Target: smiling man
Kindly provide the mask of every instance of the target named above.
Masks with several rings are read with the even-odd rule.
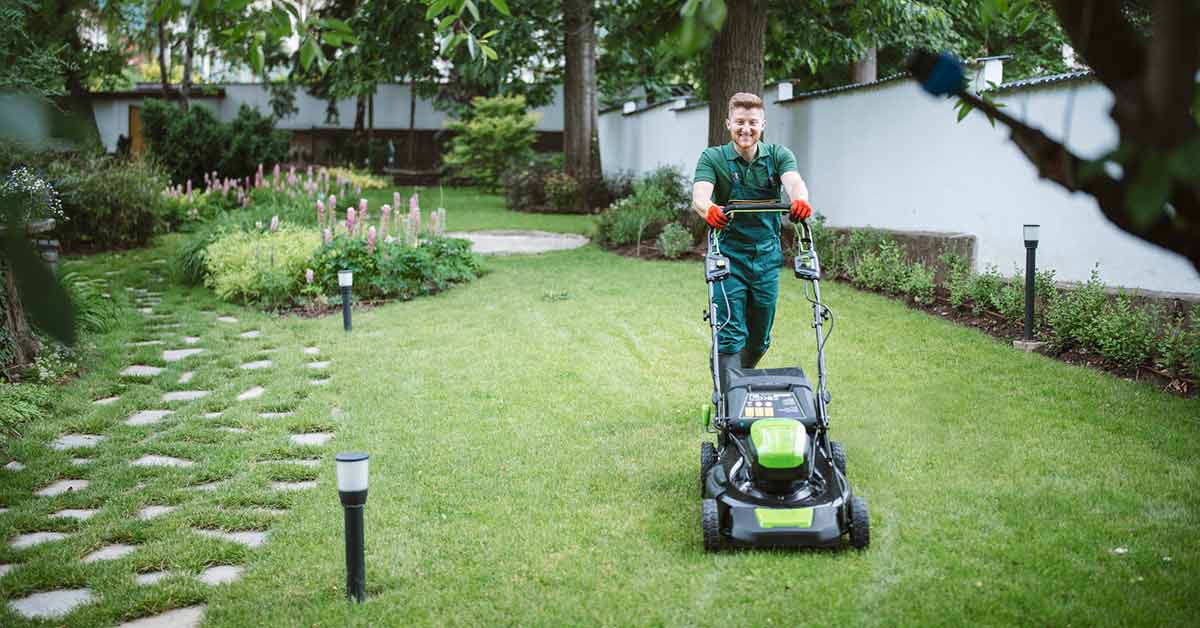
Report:
[[[731,275],[714,294],[719,326],[727,320],[719,332],[719,364],[723,382],[729,381],[724,372],[733,367],[753,368],[768,350],[777,297],[779,271],[784,259],[779,239],[782,219],[778,213],[740,214],[734,220],[724,214],[723,207],[731,202],[779,202],[781,183],[791,201],[790,217],[794,221],[807,219],[812,213],[807,187],[798,172],[794,154],[787,147],[760,141],[766,125],[763,101],[755,94],[737,93],[729,101],[729,116],[725,123],[732,140],[725,145],[706,148],[701,154],[695,170],[692,200],[693,209],[714,229],[721,229],[720,240],[721,252],[730,259]]]

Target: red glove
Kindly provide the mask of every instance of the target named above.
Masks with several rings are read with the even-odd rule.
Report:
[[[796,199],[791,201],[790,218],[793,222],[799,222],[807,219],[812,215],[813,211],[812,207],[806,200],[800,199]]]
[[[729,221],[729,216],[725,214],[722,208],[715,204],[711,204],[705,217],[706,222],[714,229],[721,229],[727,226]]]

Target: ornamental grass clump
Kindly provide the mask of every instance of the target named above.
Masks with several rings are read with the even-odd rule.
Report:
[[[220,235],[205,250],[204,256],[207,274],[205,282],[221,299],[232,302],[256,305],[265,309],[279,309],[291,305],[299,294],[302,281],[312,255],[319,245],[319,239],[314,230],[284,224],[273,230],[233,231]]]

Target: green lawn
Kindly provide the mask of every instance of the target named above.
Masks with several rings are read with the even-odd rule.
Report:
[[[207,625],[740,625],[1189,624],[1200,610],[1200,477],[1200,403],[1012,349],[984,335],[842,285],[827,285],[824,296],[838,317],[828,354],[834,435],[846,444],[850,480],[871,505],[873,545],[865,552],[744,552],[708,556],[701,549],[698,485],[699,407],[708,396],[705,288],[696,263],[645,262],[587,247],[538,257],[489,258],[483,279],[434,297],[358,311],[349,336],[338,318],[276,318],[217,303],[207,291],[164,286],[163,304],[209,352],[172,366],[151,384],[115,383],[114,372],[135,361],[157,364],[159,348],[125,350],[124,342],[152,337],[141,320],[96,341],[99,363],[66,388],[59,419],[32,427],[9,450],[30,467],[17,475],[0,471],[0,526],[10,534],[36,530],[78,531],[77,537],[25,550],[0,549],[0,563],[25,563],[0,580],[0,597],[11,599],[65,584],[93,587],[100,599],[67,618],[70,625],[97,626],[197,603],[207,603]],[[346,449],[371,452],[371,486],[366,513],[369,601],[360,607],[345,603],[341,524],[331,456]],[[764,366],[813,365],[813,342],[799,283],[784,276],[773,347]],[[170,406],[180,411],[159,426],[134,428],[121,423],[137,403],[150,404],[192,367],[211,397]],[[564,218],[505,214],[493,196],[473,206],[466,196],[450,217],[452,229]],[[75,467],[44,443],[75,429],[110,434],[89,467]],[[138,270],[112,279],[142,286],[161,249],[71,263],[91,276],[113,268]],[[198,536],[192,528],[270,529],[267,545],[251,550]],[[186,576],[212,564],[244,564],[243,580],[211,589]],[[79,565],[77,558],[113,539],[143,544],[133,555],[110,563]],[[91,479],[93,487],[65,498],[32,498],[29,492],[62,476]],[[124,462],[149,452],[197,460],[190,469],[130,469]],[[309,386],[302,346],[319,346],[333,381],[326,386]],[[46,521],[51,510],[88,505],[104,509],[89,522]],[[292,448],[287,434],[326,430],[338,435],[322,448]],[[153,586],[135,586],[131,574],[156,568],[184,573]],[[150,502],[178,505],[179,510],[145,523],[130,516]],[[314,490],[275,494],[270,481],[317,479]],[[251,462],[320,455],[318,468]],[[229,490],[198,494],[182,487],[226,477]],[[268,371],[242,371],[237,365],[259,357],[276,361]],[[234,396],[256,384],[268,389],[261,399],[237,403]],[[89,401],[121,389],[123,400],[103,408]],[[290,418],[260,419],[262,410],[294,410]],[[0,625],[26,625],[2,607]],[[290,509],[286,514],[266,515],[253,506]],[[214,321],[225,312],[241,319],[234,325]],[[248,329],[263,330],[261,339],[239,338]],[[218,426],[247,428],[244,434],[221,432]]]
[[[393,191],[401,192],[401,211],[408,212],[408,200],[414,189],[419,189],[421,206],[428,217],[428,211],[440,206],[447,209],[447,230],[452,231],[465,231],[511,229],[536,230],[560,233],[589,233],[594,218],[588,215],[520,213],[507,210],[503,197],[480,192],[475,188],[445,187],[431,187],[419,188],[407,187],[395,188],[390,186],[383,190],[364,191],[363,197],[369,199],[372,216],[378,216],[378,208],[393,201]]]

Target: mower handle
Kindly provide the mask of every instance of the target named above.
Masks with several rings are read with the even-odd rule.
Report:
[[[779,203],[733,203],[725,206],[723,210],[726,215],[732,215],[738,213],[780,213],[790,211],[791,205]]]

